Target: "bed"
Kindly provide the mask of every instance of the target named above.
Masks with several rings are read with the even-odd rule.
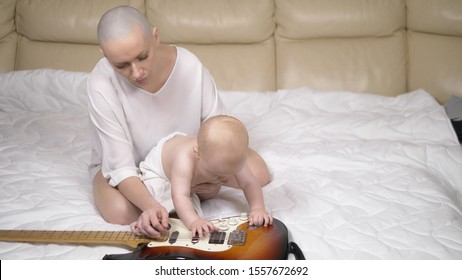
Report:
[[[249,129],[251,144],[265,159],[273,175],[273,181],[264,188],[266,204],[274,216],[285,223],[288,228],[291,240],[297,242],[308,259],[460,259],[462,255],[462,172],[462,153],[457,139],[443,108],[427,92],[420,90],[394,97],[341,92],[322,92],[304,88],[274,92],[219,92],[233,115],[241,119]],[[1,92],[0,125],[2,131],[0,180],[1,190],[1,212],[0,223],[4,229],[103,230],[128,230],[128,227],[107,224],[100,216],[93,202],[90,179],[87,170],[90,148],[86,99],[86,73],[51,70],[29,70],[0,75]],[[34,245],[26,243],[1,243],[0,259],[28,258],[101,259],[105,254],[127,252],[125,248],[102,246],[83,246],[48,244]],[[203,216],[210,219],[237,215],[248,210],[242,192],[224,187],[219,197],[203,203]]]
[[[263,156],[274,177],[264,189],[265,202],[274,217],[286,224],[290,241],[296,242],[308,260],[379,259],[462,259],[462,148],[442,104],[453,95],[461,96],[462,33],[457,24],[447,25],[432,12],[435,8],[460,14],[461,8],[459,1],[429,1],[428,10],[416,1],[352,1],[366,10],[363,15],[381,15],[388,20],[360,28],[336,30],[318,17],[309,17],[312,13],[355,12],[333,0],[329,6],[323,1],[240,1],[191,1],[187,6],[179,1],[128,1],[157,20],[159,28],[175,23],[182,31],[184,22],[174,16],[183,13],[186,19],[204,16],[199,8],[195,14],[190,10],[206,4],[224,18],[257,14],[248,23],[253,29],[244,34],[198,33],[193,39],[186,33],[202,28],[210,28],[209,21],[199,26],[187,25],[190,30],[165,35],[166,40],[189,48],[203,60],[216,79],[220,95],[231,114],[242,120],[248,128],[252,147]],[[105,223],[95,206],[87,167],[90,156],[86,85],[91,66],[99,56],[93,35],[86,35],[102,11],[115,4],[110,1],[76,1],[74,6],[52,0],[34,1],[3,1],[0,15],[12,30],[0,29],[0,46],[3,55],[11,53],[15,59],[1,59],[0,95],[0,228],[17,230],[124,231],[129,227]],[[37,244],[22,242],[0,242],[0,259],[101,259],[107,254],[122,254],[130,252],[130,248],[109,245]],[[224,187],[217,197],[202,203],[203,218],[211,219],[232,216],[248,211],[242,191]],[[51,20],[34,14],[46,14],[55,5],[63,13],[51,19],[58,21],[78,13],[91,25],[74,19],[72,28],[79,30],[70,43],[65,21],[54,33],[44,33]],[[287,19],[324,27],[308,31],[294,28]],[[336,25],[353,17],[330,17]],[[360,17],[355,27],[376,17]],[[436,25],[419,22],[423,13],[429,22],[436,20]],[[69,56],[70,51],[85,55],[78,59]],[[444,17],[459,23],[461,17]],[[251,33],[265,34],[254,40]],[[239,26],[243,21],[229,21]]]

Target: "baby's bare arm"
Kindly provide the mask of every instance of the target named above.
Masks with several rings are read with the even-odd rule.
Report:
[[[193,235],[199,235],[200,237],[216,230],[216,227],[211,223],[201,218],[197,213],[191,199],[191,183],[193,179],[194,165],[194,161],[186,159],[179,160],[172,165],[171,178],[170,180],[171,184],[172,198],[176,212],[183,223],[190,231],[191,229]]]
[[[249,221],[250,225],[265,225],[263,226],[271,225],[273,220],[271,214],[266,210],[264,200],[262,188],[248,166],[246,164],[243,169],[242,169],[236,174],[236,178],[240,185],[249,204],[250,213],[249,217]]]
[[[191,231],[193,236],[197,235],[200,237],[207,235],[214,231],[216,231],[216,227],[210,222],[201,218],[197,213],[191,200],[190,193],[189,191],[185,191],[183,185],[172,185],[172,197],[175,208],[178,215],[185,226]]]

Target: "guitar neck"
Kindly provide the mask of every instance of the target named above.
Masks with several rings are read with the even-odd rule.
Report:
[[[154,241],[165,241],[168,236],[164,236],[159,239],[152,239],[142,236],[135,236],[132,232],[124,231],[60,231],[38,230],[0,230],[0,241],[20,242],[41,243],[63,243],[86,244],[113,244],[124,245],[135,249],[140,243],[148,243]]]

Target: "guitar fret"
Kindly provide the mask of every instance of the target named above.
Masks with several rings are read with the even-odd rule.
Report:
[[[74,239],[79,239],[83,237],[87,238],[88,234],[89,233],[83,232],[72,231],[72,234],[69,235],[69,238]]]
[[[39,237],[48,238],[54,238],[54,232],[52,231],[39,231],[41,233],[37,236]]]
[[[133,239],[132,233],[130,232],[123,232],[122,240],[129,240]]]
[[[29,232],[21,231],[20,233],[21,237],[29,237],[33,234],[30,232]]]
[[[119,232],[121,231],[117,232],[116,236],[116,240],[124,240],[123,235],[123,232]],[[120,236],[121,234],[122,236]]]
[[[62,232],[61,237],[62,235],[62,238],[66,240],[71,238],[72,236],[71,232]]]
[[[109,233],[106,232],[99,231],[97,232],[96,233],[94,238],[100,240],[105,239],[107,234]]]
[[[103,232],[101,239],[106,240],[113,240],[114,238],[114,234],[116,233],[112,232],[105,232],[104,234]]]

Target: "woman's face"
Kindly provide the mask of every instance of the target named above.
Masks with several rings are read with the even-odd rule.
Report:
[[[133,31],[122,40],[107,42],[102,46],[102,50],[105,56],[116,71],[121,75],[127,79],[134,85],[148,91],[154,75],[155,52],[158,45],[156,31],[154,28],[152,36],[148,37],[142,32],[140,28],[135,27]]]

